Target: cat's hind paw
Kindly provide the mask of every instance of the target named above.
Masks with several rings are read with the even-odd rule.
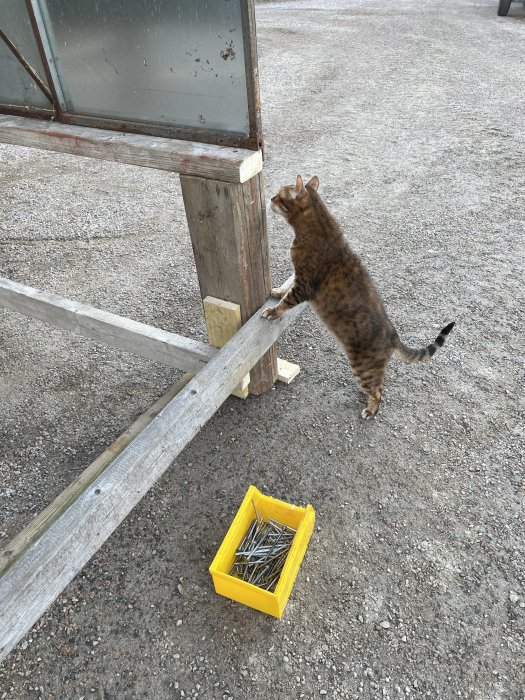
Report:
[[[366,420],[370,420],[374,418],[376,414],[371,411],[367,408],[364,408],[361,414],[361,417]]]

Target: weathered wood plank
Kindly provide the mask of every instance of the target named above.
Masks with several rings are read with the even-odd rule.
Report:
[[[0,306],[13,310],[78,334],[175,368],[194,373],[198,372],[216,353],[216,349],[203,343],[104,311],[14,282],[0,276]]]
[[[217,348],[221,348],[232,338],[242,325],[241,321],[240,306],[236,304],[208,296],[203,301],[204,314],[207,328],[208,340],[211,345]],[[249,394],[248,387],[250,379],[249,373],[243,379],[240,385],[231,393],[236,397],[246,399]]]
[[[243,377],[302,311],[304,305],[299,305],[276,321],[268,321],[259,313],[253,316],[199,373],[133,441],[0,579],[0,659],[5,657],[117,527],[226,399]],[[276,301],[269,301],[264,307],[274,305]]]
[[[181,175],[181,185],[197,270],[202,298],[210,296],[239,304],[241,308],[241,319],[244,324],[260,307],[270,294],[269,258],[262,172],[244,184],[234,184]],[[273,385],[277,377],[276,350],[272,347],[250,374],[250,394],[262,394]]]
[[[116,458],[124,449],[166,406],[186,385],[192,378],[193,374],[187,373],[177,382],[152,406],[143,414],[78,476],[40,513],[21,531],[10,540],[5,547],[0,550],[0,578],[27,550],[89,486]]]
[[[262,168],[262,152],[165,138],[148,136],[65,124],[9,115],[0,115],[0,142],[16,145],[36,148],[174,172],[218,180],[241,183],[253,178]]]

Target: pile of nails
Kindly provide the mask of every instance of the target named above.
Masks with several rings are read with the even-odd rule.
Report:
[[[296,531],[288,526],[272,518],[264,520],[257,510],[254,502],[252,502],[255,513],[255,519],[251,524],[246,535],[236,551],[235,559],[229,574],[268,591],[274,592],[283,568]]]

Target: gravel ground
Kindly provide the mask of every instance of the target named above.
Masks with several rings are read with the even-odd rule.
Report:
[[[0,668],[0,698],[203,699],[336,698],[522,700],[525,696],[524,431],[523,378],[523,236],[525,181],[525,12],[515,5],[507,18],[496,18],[496,0],[327,0],[259,4],[258,27],[263,114],[267,148],[265,175],[268,197],[298,174],[320,176],[322,193],[381,288],[388,311],[404,340],[418,346],[429,342],[449,319],[458,322],[444,349],[428,364],[415,366],[392,360],[381,411],[374,422],[360,420],[363,401],[352,381],[345,357],[309,309],[280,342],[280,355],[301,365],[302,372],[291,386],[278,385],[262,397],[227,402]],[[204,340],[197,283],[177,176],[0,145],[0,275]],[[0,497],[0,544],[16,533],[175,381],[178,372],[0,310]],[[207,568],[250,482],[275,497],[316,507],[316,528],[283,619],[277,621],[215,595]],[[268,214],[273,279],[280,283],[290,272],[286,222]]]

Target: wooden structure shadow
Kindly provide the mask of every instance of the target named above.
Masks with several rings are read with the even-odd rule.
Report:
[[[289,381],[299,369],[277,360],[274,342],[304,309],[298,306],[278,321],[269,322],[261,316],[260,309],[278,302],[268,301],[270,286],[261,152],[41,121],[24,117],[0,115],[0,142],[34,147],[179,172],[202,298],[207,300],[209,345],[13,282],[0,277],[0,306],[182,370],[189,373],[96,460],[66,490],[0,552],[0,661],[8,654],[210,418],[232,392],[261,394],[273,385],[281,371],[283,381]],[[214,314],[214,303],[221,314],[233,312],[232,327],[227,332]]]

